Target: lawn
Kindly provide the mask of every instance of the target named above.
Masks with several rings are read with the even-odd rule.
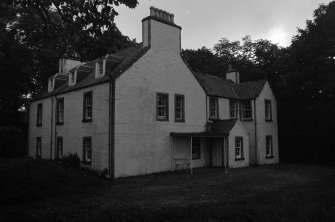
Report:
[[[12,160],[0,160],[0,221],[173,221],[177,220],[188,221],[335,221],[335,168],[315,165],[291,164],[284,164],[252,167],[240,169],[232,169],[227,172],[220,168],[200,168],[194,170],[194,176],[184,172],[171,172],[135,177],[119,179],[114,183],[102,179],[92,173],[78,170],[66,170],[55,163],[47,161],[25,158]]]

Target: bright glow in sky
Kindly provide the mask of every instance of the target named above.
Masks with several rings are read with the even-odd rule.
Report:
[[[141,42],[142,30],[141,20],[149,15],[149,7],[152,6],[162,9],[175,15],[175,24],[182,26],[182,47],[196,49],[205,46],[211,49],[223,36],[231,41],[239,40],[246,35],[250,35],[254,40],[259,39],[267,39],[281,46],[286,46],[290,45],[292,37],[297,34],[297,28],[305,28],[307,18],[312,20],[313,12],[321,3],[327,4],[332,0],[204,0],[139,0],[139,4],[134,10],[123,6],[116,8],[119,13],[115,20],[116,24],[123,34],[128,36],[132,39],[136,38],[137,42]]]

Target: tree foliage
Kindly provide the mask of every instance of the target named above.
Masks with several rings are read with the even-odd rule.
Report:
[[[25,105],[28,101],[27,95],[32,95],[40,91],[46,83],[49,76],[58,72],[58,58],[64,54],[66,50],[70,49],[79,53],[83,60],[88,60],[96,58],[107,53],[111,53],[129,46],[133,43],[119,31],[114,22],[114,18],[118,15],[116,7],[122,4],[133,9],[138,4],[137,0],[5,0],[0,3],[0,74],[0,114],[1,118],[0,125],[17,125],[21,120],[19,108],[26,107]]]

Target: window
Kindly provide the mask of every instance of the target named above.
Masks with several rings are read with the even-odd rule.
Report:
[[[168,121],[168,94],[162,93],[157,93],[156,98],[156,109],[157,109],[156,113],[157,120],[162,121]]]
[[[38,126],[42,126],[42,119],[43,105],[44,104],[40,103],[37,105],[37,121],[36,125]]]
[[[193,161],[195,159],[200,159],[200,138],[196,137],[192,137],[192,157]]]
[[[92,120],[92,108],[93,104],[92,97],[92,93],[91,91],[89,92],[84,93],[83,106],[83,122],[91,122]]]
[[[76,82],[77,70],[70,72],[69,75],[69,86],[71,86],[75,85]]]
[[[237,118],[237,105],[236,101],[232,100],[229,100],[229,106],[230,118]]]
[[[56,150],[56,158],[59,159],[63,158],[63,137],[57,137]]]
[[[246,101],[242,101],[242,119],[245,120],[252,120],[252,113],[251,100],[244,100]]]
[[[48,83],[48,92],[50,92],[54,90],[54,79],[55,81],[54,77],[50,77],[52,78],[49,78]]]
[[[36,137],[36,156],[37,158],[41,158],[41,150],[42,146],[41,137]]]
[[[273,143],[272,136],[266,136],[266,158],[273,158]]]
[[[265,100],[265,121],[272,121],[272,113],[271,100]]]
[[[57,98],[56,113],[56,122],[57,120],[56,124],[60,125],[64,123],[64,98],[59,98],[58,100]]]
[[[213,97],[210,97],[209,100],[209,118],[213,119],[217,119],[218,117],[218,99]]]
[[[184,102],[184,95],[175,95],[175,121],[178,122],[184,122],[185,120],[185,110],[184,105],[185,107]]]
[[[235,160],[244,160],[243,151],[243,137],[235,137]]]
[[[92,159],[92,141],[91,137],[84,137],[83,140],[83,162],[89,164],[91,163]]]
[[[104,62],[102,59],[100,62],[99,60],[96,64],[96,77],[100,77],[104,75]]]

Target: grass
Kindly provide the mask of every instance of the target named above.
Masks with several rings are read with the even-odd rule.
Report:
[[[334,221],[335,215],[335,168],[315,165],[285,164],[252,167],[240,169],[231,169],[227,174],[222,168],[200,168],[194,170],[194,175],[190,175],[186,172],[164,173],[119,179],[114,183],[104,180],[89,172],[78,170],[66,170],[52,162],[27,158],[11,160],[0,161],[0,220],[29,221],[173,221],[177,220],[188,221]]]

